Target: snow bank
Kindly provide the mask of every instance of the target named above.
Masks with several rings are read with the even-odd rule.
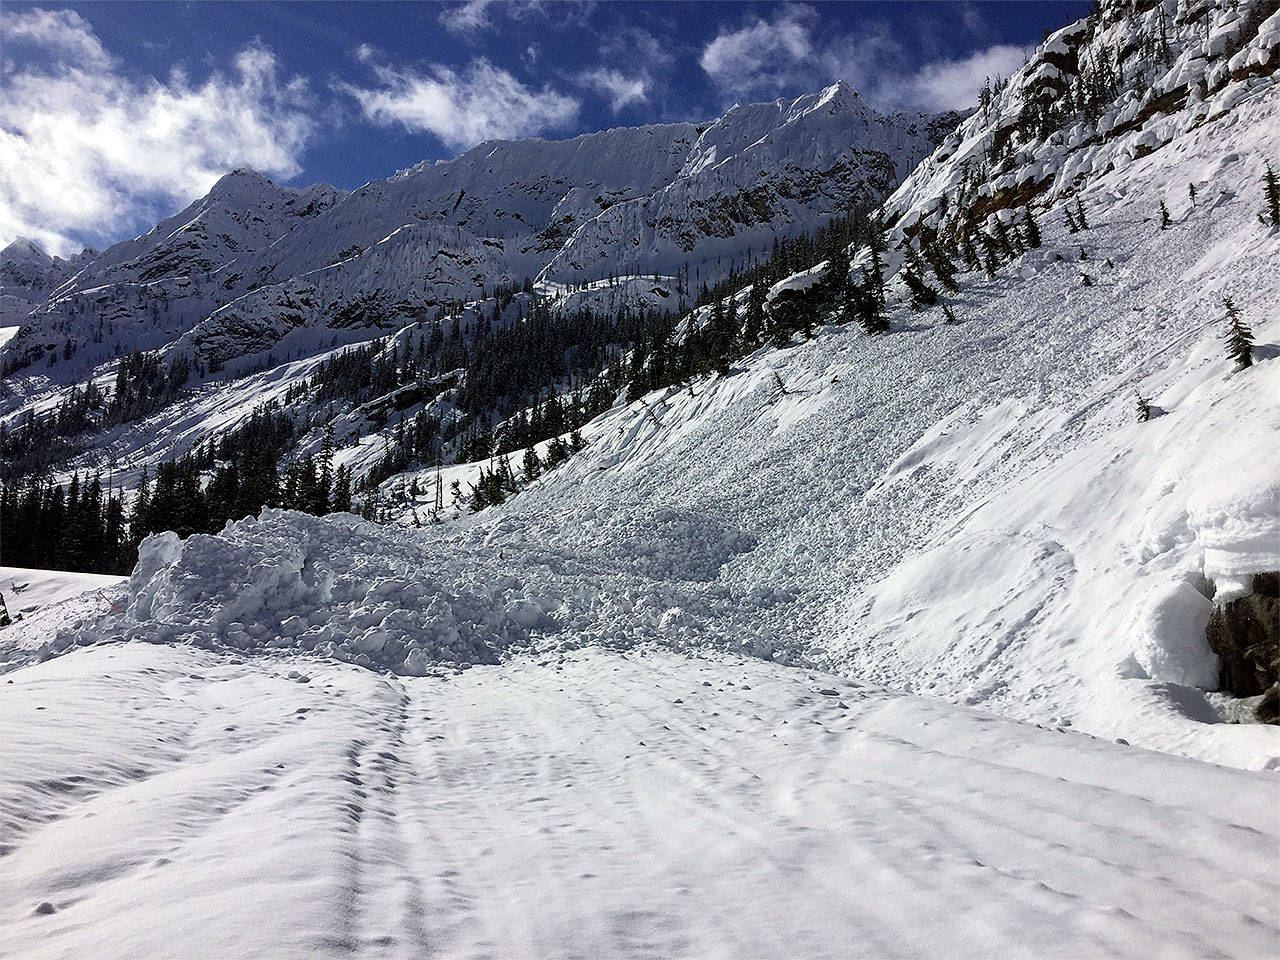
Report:
[[[1188,506],[1190,524],[1204,553],[1204,572],[1216,585],[1215,599],[1224,602],[1250,594],[1253,574],[1280,570],[1280,476],[1257,462],[1260,456],[1276,457],[1277,451],[1274,444],[1268,454],[1258,450],[1247,462],[1222,465],[1220,472],[1191,497]]]
[[[738,597],[710,584],[728,560],[754,546],[752,537],[698,511],[665,507],[635,514],[619,513],[581,522],[604,535],[604,542],[585,549],[572,533],[547,544],[529,536],[522,523],[493,511],[453,527],[413,530],[368,523],[346,513],[323,518],[273,509],[227,526],[221,533],[180,539],[170,532],[145,539],[122,611],[64,629],[45,648],[46,655],[100,642],[139,641],[263,653],[275,650],[301,652],[401,674],[423,675],[447,668],[494,662],[515,651],[600,645],[629,647],[653,641],[688,650],[713,647],[772,657],[776,645],[769,627],[750,616],[769,595]],[[733,630],[724,626],[734,613],[746,620]]]

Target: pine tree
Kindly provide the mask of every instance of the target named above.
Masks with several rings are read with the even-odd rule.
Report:
[[[1241,370],[1252,365],[1252,350],[1254,343],[1252,332],[1243,319],[1230,297],[1224,297],[1223,301],[1228,328],[1225,338],[1228,354]]]
[[[999,245],[1004,259],[1011,261],[1021,251],[1015,250],[1013,239],[1004,223],[1000,220],[996,218],[995,225],[996,238]]]
[[[541,461],[533,447],[531,446],[525,450],[523,457],[522,466],[523,478],[525,483],[530,483],[537,479],[541,473],[542,465]]]
[[[1267,220],[1272,227],[1280,226],[1280,180],[1268,161],[1265,167],[1264,181],[1267,210]]]
[[[1027,247],[1032,249],[1039,248],[1042,244],[1042,236],[1039,228],[1032,214],[1030,206],[1028,205],[1025,212],[1025,217],[1023,227],[1024,240]]]
[[[1140,422],[1145,422],[1151,419],[1152,412],[1149,400],[1143,397],[1140,392],[1135,392],[1138,417]]]
[[[315,494],[315,502],[313,506],[313,512],[317,515],[323,515],[329,512],[332,497],[333,479],[333,461],[335,444],[332,423],[328,423],[325,428],[321,451],[321,459]]]
[[[876,292],[874,279],[864,273],[863,283],[858,286],[856,294],[859,320],[865,332],[871,335],[876,335],[889,332],[890,326],[887,318],[884,314],[884,304]]]
[[[937,304],[939,299],[937,290],[929,285],[909,267],[903,271],[903,280],[910,293],[910,306],[917,311]]]
[[[1082,202],[1078,196],[1076,202],[1076,220],[1080,230],[1085,230],[1089,229],[1089,225]]]
[[[1162,198],[1159,204],[1160,218],[1160,228],[1162,231],[1167,229],[1171,225],[1171,220],[1169,212],[1165,203]]]
[[[351,500],[351,477],[349,468],[345,466],[340,466],[336,474],[332,495],[331,508],[332,512],[351,512],[352,505]]]
[[[999,268],[999,261],[997,257],[997,244],[984,232],[980,231],[978,235],[983,247],[983,265],[986,275],[990,278],[995,278]]]

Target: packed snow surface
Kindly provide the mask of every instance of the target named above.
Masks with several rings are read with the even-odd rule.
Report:
[[[1276,779],[1000,719],[758,659],[585,651],[480,667],[448,677],[392,677],[325,659],[245,660],[179,646],[130,644],[98,647],[16,671],[0,689],[3,728],[0,942],[13,957],[662,956],[735,957],[1098,957],[1273,956],[1280,944]]]

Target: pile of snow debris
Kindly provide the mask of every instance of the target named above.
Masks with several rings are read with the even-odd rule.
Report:
[[[681,596],[679,583],[650,580],[658,563],[695,584],[720,566],[710,541],[682,528],[673,510],[650,528],[650,541],[620,539],[616,551],[628,558],[614,569],[578,562],[573,552],[532,548],[495,543],[495,530],[474,529],[455,543],[338,514],[325,518],[267,508],[261,516],[230,524],[218,535],[195,535],[184,541],[171,532],[144,540],[122,613],[65,628],[41,651],[45,656],[100,642],[127,641],[187,644],[201,648],[258,652],[287,649],[413,676],[498,660],[504,652],[601,644],[624,647],[658,639],[693,648],[713,642],[698,640],[707,621],[718,619],[707,597]],[[731,646],[757,655],[770,653],[772,645],[755,638]],[[688,548],[668,564],[656,555],[683,544]]]
[[[559,603],[530,595],[514,577],[479,578],[445,565],[415,563],[413,553],[387,549],[388,531],[341,514],[326,520],[269,509],[259,518],[232,524],[219,536],[196,535],[183,542],[172,532],[148,538],[142,545],[123,616],[106,618],[99,626],[62,631],[49,652],[100,641],[133,640],[254,651],[288,647],[362,665],[421,675],[435,664],[492,663],[500,646],[520,645]]]

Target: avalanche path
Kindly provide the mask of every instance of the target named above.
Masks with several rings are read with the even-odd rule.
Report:
[[[589,650],[514,660],[443,677],[392,677],[343,663],[277,656],[250,660],[181,646],[126,644],[93,647],[12,672],[0,700],[3,728],[0,953],[26,957],[237,956],[922,956],[1090,956],[1271,956],[1280,948],[1275,778],[981,715],[966,709],[753,659]]]

